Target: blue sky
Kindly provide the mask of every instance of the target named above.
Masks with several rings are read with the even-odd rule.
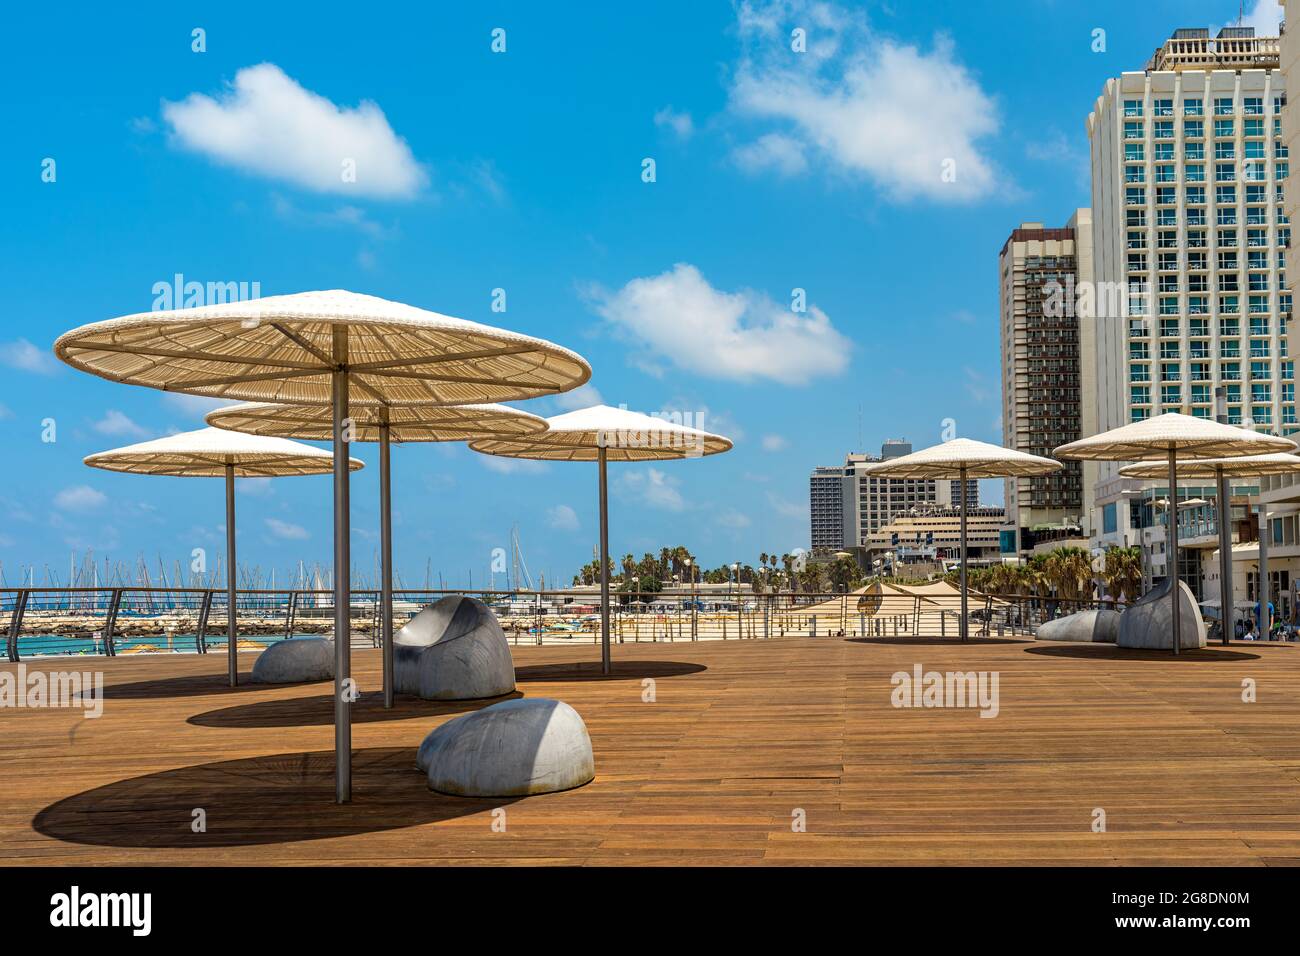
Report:
[[[325,1],[302,13],[266,4],[141,4],[129,18],[96,4],[80,12],[31,4],[10,9],[0,41],[0,92],[9,131],[0,159],[4,217],[0,222],[0,435],[9,465],[0,474],[0,560],[11,585],[26,563],[67,575],[70,551],[155,567],[219,545],[224,521],[219,482],[110,475],[81,466],[84,454],[200,425],[204,403],[82,376],[49,357],[53,338],[74,325],[151,308],[155,283],[173,278],[258,283],[263,294],[347,288],[549,338],[579,351],[593,364],[592,392],[523,405],[548,415],[598,398],[642,411],[685,410],[737,441],[733,453],[710,459],[612,468],[611,549],[617,555],[684,543],[711,565],[807,546],[807,472],[894,436],[929,446],[950,417],[963,437],[1000,439],[996,253],[1020,220],[1062,224],[1087,198],[1085,117],[1107,76],[1139,68],[1172,29],[1235,20],[1236,2],[1102,2],[779,4],[422,4],[398,16]],[[515,523],[532,573],[565,584],[596,544],[595,468],[570,463],[510,470],[458,446],[424,445],[395,451],[396,567],[408,584],[422,584],[427,560],[448,584],[483,583],[493,547],[507,547]],[[240,561],[267,570],[330,560],[328,478],[241,484]],[[354,558],[367,573],[374,563],[377,473],[372,467],[354,479]],[[363,156],[355,184],[332,177],[339,148]],[[1248,16],[1276,20],[1274,0],[1251,0]],[[507,312],[492,312],[493,289],[505,289]],[[806,311],[792,310],[793,289],[805,290]],[[505,52],[491,50],[495,28],[505,30]],[[41,440],[47,418],[57,425],[57,441]]]

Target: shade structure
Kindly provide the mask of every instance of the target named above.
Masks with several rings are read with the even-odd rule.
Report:
[[[350,428],[353,441],[379,442],[380,449],[380,514],[382,578],[381,616],[384,704],[390,710],[394,703],[393,658],[393,587],[391,485],[391,443],[464,441],[475,438],[518,438],[540,434],[548,427],[544,418],[498,403],[454,406],[360,406],[352,409]],[[215,410],[206,417],[210,424],[255,434],[323,440],[329,437],[333,427],[331,411],[327,406],[292,405],[269,403],[244,403]]]
[[[628,462],[698,457],[730,451],[734,444],[727,438],[665,419],[599,404],[547,419],[548,431],[536,438],[520,440],[494,438],[471,441],[469,448],[495,456],[554,461],[594,461],[598,463],[598,482],[600,537],[602,672],[608,675],[611,671],[609,615],[609,567],[607,466],[610,461]]]
[[[1273,453],[1230,458],[1219,458],[1194,460],[1181,467],[1183,478],[1214,479],[1218,489],[1226,488],[1223,479],[1260,477],[1290,473],[1300,471],[1300,455],[1284,453]],[[1220,493],[1217,508],[1220,533],[1220,589],[1222,595],[1233,595],[1233,575],[1228,528],[1229,505],[1224,495]],[[1157,479],[1167,476],[1166,466],[1159,463],[1141,463],[1123,467],[1118,471],[1122,476],[1143,479]],[[1221,616],[1221,643],[1228,645],[1235,625],[1235,617],[1230,607],[1229,616]],[[1267,606],[1267,575],[1262,573],[1259,578],[1264,599],[1262,606]],[[1265,521],[1261,504],[1261,524]],[[1171,489],[1171,496],[1177,492]]]
[[[968,641],[967,528],[968,505],[965,484],[969,479],[1031,476],[1045,474],[1062,468],[1061,464],[1051,459],[971,439],[956,438],[911,454],[866,466],[864,470],[871,474],[908,479],[960,480],[960,585],[961,599],[959,628],[960,640]]]
[[[237,686],[236,544],[235,478],[260,478],[328,474],[334,470],[334,457],[331,452],[285,439],[256,436],[210,427],[90,455],[83,460],[86,465],[114,472],[181,477],[224,477],[226,485],[228,678],[232,687]],[[351,471],[360,470],[364,463],[350,458]]]
[[[81,326],[55,341],[55,355],[75,367],[110,380],[183,393],[243,400],[330,405],[333,421],[336,680],[335,701],[336,800],[351,800],[350,658],[350,491],[345,458],[351,408],[371,405],[458,404],[519,399],[563,392],[589,380],[591,367],[575,353],[547,341],[349,291],[337,289],[131,315]]]
[[[1291,440],[1201,418],[1175,413],[1165,413],[1057,447],[1053,453],[1059,457],[1075,459],[1131,461],[1166,460],[1173,519],[1168,520],[1168,560],[1174,584],[1170,589],[1172,637],[1172,653],[1178,655],[1180,638],[1180,590],[1178,586],[1177,468],[1178,458],[1201,459],[1293,452],[1298,446]]]

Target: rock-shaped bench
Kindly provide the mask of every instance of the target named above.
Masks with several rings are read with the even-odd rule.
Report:
[[[1079,612],[1048,621],[1038,626],[1035,637],[1040,640],[1067,642],[1094,642],[1115,644],[1117,640],[1121,613],[1113,610],[1105,609],[1094,609]]]
[[[423,609],[394,636],[394,692],[432,700],[457,700],[493,697],[510,693],[515,689],[514,668],[506,636],[491,609],[476,599],[459,596],[448,596]]]
[[[1117,643],[1119,647],[1138,649],[1172,649],[1173,632],[1170,593],[1172,582],[1171,578],[1121,613]],[[1192,649],[1206,646],[1206,629],[1199,608],[1189,587],[1183,581],[1178,581],[1180,606],[1180,649]]]
[[[255,683],[278,684],[315,682],[334,679],[335,673],[335,642],[330,638],[304,637],[279,641],[269,646],[256,657],[252,668],[251,681]]]
[[[580,786],[594,779],[594,761],[589,734],[580,716],[570,705],[554,699],[516,699],[488,706],[479,711],[449,720],[428,734],[418,750],[417,767],[426,772],[430,788],[441,793],[471,797],[506,797],[556,792]]]

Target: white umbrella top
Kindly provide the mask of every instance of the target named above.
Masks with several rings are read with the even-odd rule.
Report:
[[[351,402],[357,404],[455,404],[526,398],[566,391],[588,381],[592,370],[582,357],[550,342],[363,294],[334,289],[189,308],[135,314],[83,326],[62,335],[53,346],[57,356],[72,366],[115,382],[144,385],[171,391],[251,401],[330,404],[335,329],[346,329]]]
[[[350,409],[349,416],[352,423],[352,441],[378,442],[383,416],[387,415],[391,441],[395,443],[457,441],[493,437],[517,439],[542,433],[547,427],[545,418],[497,403],[451,406],[362,406]],[[212,426],[260,435],[272,435],[310,440],[330,440],[333,430],[331,409],[327,406],[262,403],[244,403],[214,410],[205,419]]]
[[[603,446],[608,461],[639,461],[697,457],[725,452],[733,448],[733,442],[725,437],[625,409],[597,405],[547,419],[548,431],[536,437],[518,440],[486,439],[471,441],[469,447],[482,453],[506,457],[574,461],[594,461]]]
[[[1279,453],[1229,458],[1199,459],[1179,464],[1178,475],[1183,478],[1217,478],[1220,468],[1225,477],[1238,478],[1260,477],[1290,473],[1300,471],[1300,455]],[[1126,477],[1148,479],[1162,479],[1167,477],[1167,466],[1162,462],[1148,462],[1124,466],[1119,469],[1119,475]]]
[[[1180,457],[1195,459],[1294,452],[1298,446],[1292,440],[1178,413],[1167,413],[1057,447],[1052,454],[1065,458],[1099,460],[1141,461],[1166,458],[1171,449]]]
[[[210,427],[127,446],[87,456],[83,462],[89,466],[116,472],[184,477],[224,477],[228,465],[233,465],[236,477],[270,477],[326,474],[332,472],[334,459],[331,452],[285,439],[251,435]],[[359,471],[365,463],[350,458],[350,471]]]
[[[961,477],[963,468],[968,479],[1028,476],[1045,474],[1063,468],[1060,463],[1049,459],[971,439],[957,438],[905,456],[864,466],[866,472],[887,477],[922,479],[955,479]]]

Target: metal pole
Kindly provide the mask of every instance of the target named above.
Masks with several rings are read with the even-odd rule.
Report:
[[[391,709],[394,703],[393,622],[392,522],[391,509],[391,433],[388,408],[383,408],[380,412],[379,441],[380,483],[382,586],[381,608],[383,681],[384,687],[384,708]]]
[[[1220,608],[1221,642],[1226,646],[1235,634],[1235,606],[1231,546],[1231,514],[1229,480],[1225,476],[1223,467],[1217,466],[1216,470],[1218,506],[1220,564]],[[1215,388],[1216,420],[1223,425],[1228,423],[1226,400],[1226,386],[1219,385]]]
[[[609,575],[607,476],[607,451],[602,443],[598,449],[599,503],[600,549],[601,617],[601,633],[602,645],[601,656],[602,674],[607,675],[611,674],[610,637]]]
[[[1180,610],[1179,563],[1177,513],[1178,504],[1176,468],[1176,449],[1171,445],[1168,452],[1169,507],[1166,512],[1167,518],[1168,561],[1169,567],[1167,576],[1171,583],[1171,602],[1172,648],[1174,656],[1179,655],[1180,645]]]
[[[967,616],[967,605],[968,601],[967,586],[967,496],[966,492],[967,472],[967,467],[963,464],[960,469],[960,559],[961,619],[959,625],[959,630],[961,641],[966,643],[968,637]]]
[[[1271,527],[1267,514],[1265,505],[1261,502],[1259,509],[1259,599],[1260,612],[1259,616],[1260,630],[1259,639],[1268,640],[1271,629],[1271,616],[1269,609],[1271,587],[1268,550],[1271,536]]]
[[[345,698],[350,692],[350,465],[347,432],[349,427],[348,332],[347,326],[335,326],[333,332],[333,356],[335,363],[332,380],[334,478],[334,580],[336,664],[335,699],[336,802],[342,804],[351,801],[351,754],[350,702]]]
[[[226,501],[227,559],[227,591],[228,613],[227,631],[228,645],[228,679],[231,687],[236,687],[238,682],[237,645],[236,542],[235,475],[233,462],[225,465]]]

